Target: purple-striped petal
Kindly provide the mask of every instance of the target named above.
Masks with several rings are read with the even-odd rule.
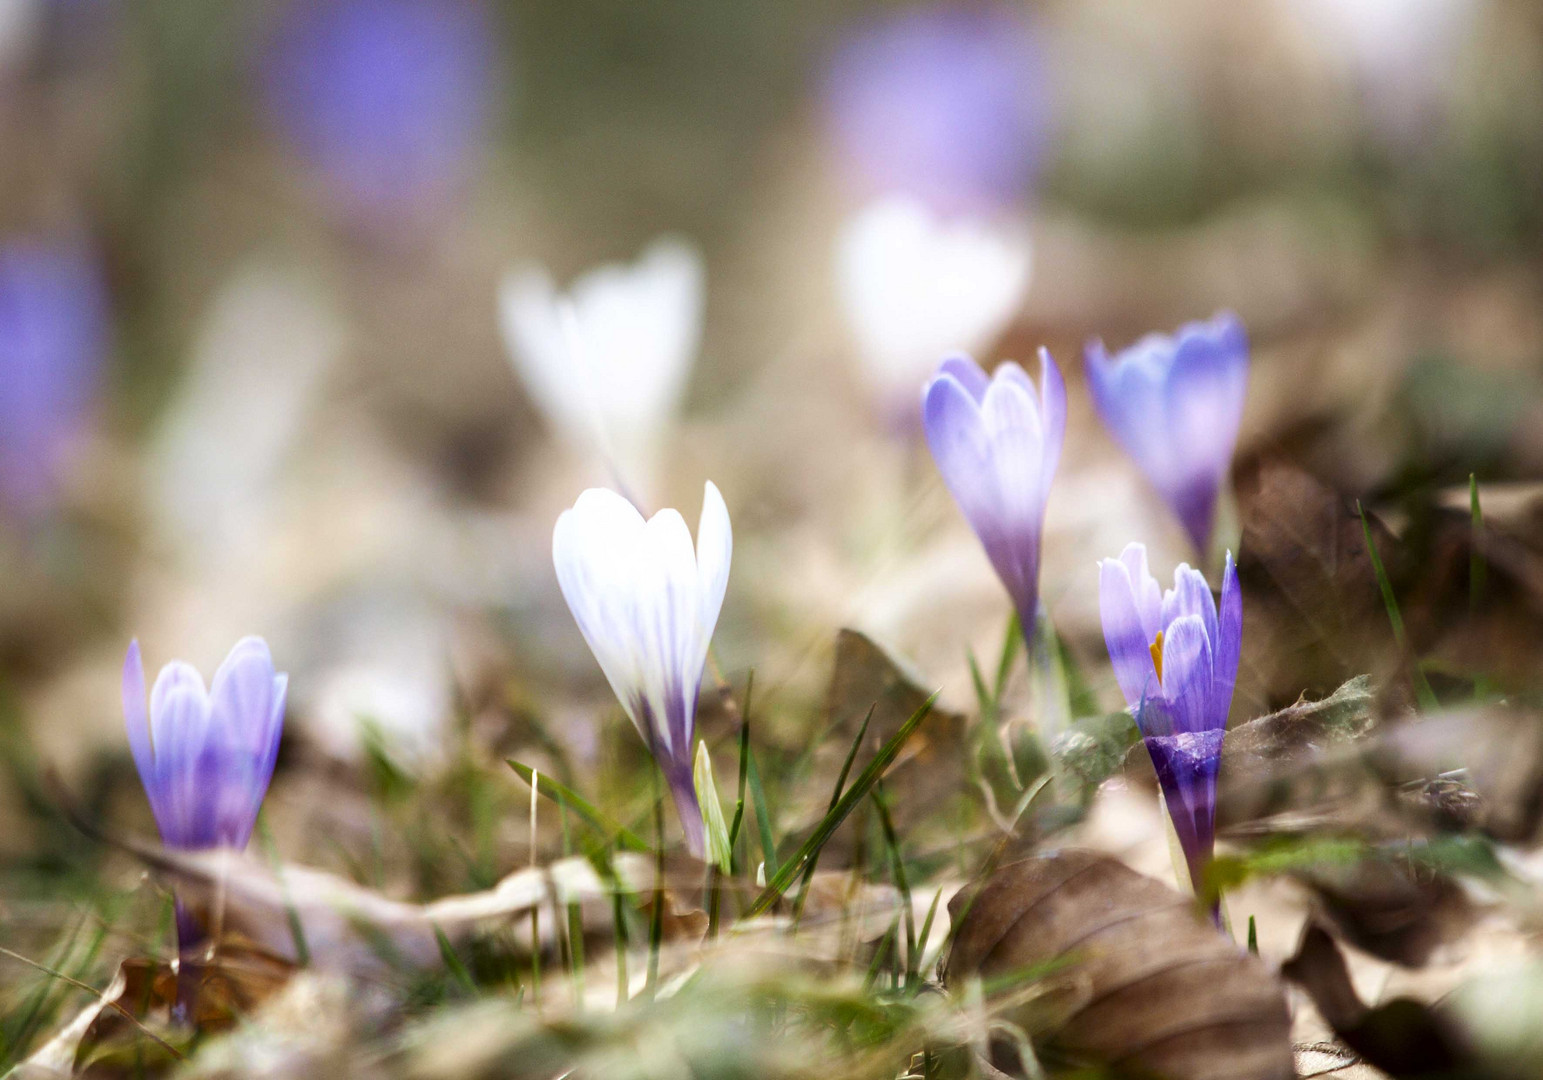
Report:
[[[1213,652],[1213,686],[1212,693],[1213,709],[1224,725],[1231,706],[1240,658],[1243,617],[1241,591],[1232,554],[1227,552],[1217,630]]]
[[[1209,709],[1212,686],[1212,654],[1201,617],[1194,615],[1186,615],[1178,618],[1165,629],[1162,653],[1163,665],[1161,676],[1164,698],[1171,714],[1175,733],[1197,732],[1215,727]]]
[[[1099,595],[1101,620],[1106,643],[1117,680],[1128,705],[1134,709],[1160,692],[1150,649],[1152,639],[1147,637],[1134,596],[1130,572],[1126,564],[1118,560],[1103,560],[1100,564],[1100,582]]]

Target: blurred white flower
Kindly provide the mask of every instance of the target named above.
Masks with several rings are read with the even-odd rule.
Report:
[[[945,354],[982,351],[1011,322],[1030,280],[1031,249],[1023,231],[967,218],[946,220],[935,216],[925,204],[911,197],[891,196],[867,205],[849,220],[838,237],[836,264],[840,302],[857,342],[864,372],[881,395],[910,403]]]
[[[649,245],[632,265],[609,264],[587,271],[560,293],[546,269],[532,264],[509,273],[500,290],[500,316],[505,341],[515,367],[534,400],[561,438],[579,448],[623,455],[612,464],[629,476],[648,473],[662,433],[679,406],[701,338],[706,273],[699,249],[679,238],[661,237]]]

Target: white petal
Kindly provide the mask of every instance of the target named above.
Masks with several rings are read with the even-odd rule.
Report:
[[[729,515],[719,489],[710,481],[706,481],[696,541],[700,601],[699,630],[702,638],[699,647],[704,663],[707,648],[720,613],[728,582],[732,553],[732,533]]]

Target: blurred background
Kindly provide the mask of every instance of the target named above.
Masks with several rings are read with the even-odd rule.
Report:
[[[736,531],[734,571],[716,641],[720,676],[738,689],[753,668],[769,741],[796,746],[827,680],[835,629],[853,625],[896,649],[955,705],[971,701],[964,650],[994,655],[1008,614],[1004,596],[917,436],[920,381],[945,347],[1025,360],[1047,344],[1066,371],[1072,403],[1066,452],[1048,512],[1043,595],[1102,707],[1120,707],[1097,626],[1094,560],[1144,539],[1163,579],[1188,552],[1182,533],[1095,420],[1081,375],[1080,346],[1094,336],[1114,347],[1231,308],[1248,326],[1255,352],[1238,465],[1284,457],[1330,489],[1396,512],[1410,491],[1465,504],[1470,471],[1497,493],[1543,477],[1543,10],[1535,0],[1065,0],[1034,4],[537,0],[143,0],[0,0],[0,741],[0,850],[10,880],[63,888],[81,843],[48,810],[50,772],[115,829],[151,833],[123,740],[117,673],[134,636],[152,669],[177,656],[209,673],[241,634],[263,634],[292,681],[284,749],[267,812],[286,858],[323,863],[371,826],[338,796],[370,768],[436,776],[472,744],[485,762],[513,752],[592,778],[629,732],[563,604],[550,563],[551,525],[584,487],[622,482],[645,507],[676,506],[694,523],[704,479],[722,488]],[[672,324],[674,383],[608,447],[565,418],[522,300],[641,256],[635,267],[685,266]],[[1234,718],[1290,702],[1305,686],[1263,676],[1248,654]],[[935,302],[908,262],[949,267],[957,288]],[[648,335],[617,315],[617,372]],[[709,738],[727,722],[703,706]]]

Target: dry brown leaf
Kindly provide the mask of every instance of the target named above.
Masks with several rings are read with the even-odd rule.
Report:
[[[1338,1037],[1359,1056],[1399,1080],[1422,1078],[1457,1077],[1479,1080],[1494,1076],[1477,1062],[1455,1026],[1425,1004],[1404,997],[1370,1008],[1361,1001],[1352,983],[1343,957],[1328,932],[1315,925],[1308,925],[1296,955],[1282,967],[1282,974],[1303,988]]]
[[[1238,485],[1244,527],[1237,567],[1245,601],[1244,653],[1239,685],[1252,690],[1264,707],[1294,700],[1304,691],[1315,697],[1324,697],[1355,675],[1383,670],[1396,660],[1389,624],[1359,519],[1348,501],[1298,468],[1280,463],[1266,463]],[[1374,515],[1366,516],[1382,561],[1395,581],[1401,580],[1403,564],[1397,542]]]
[[[1100,853],[1070,849],[1009,864],[955,897],[948,906],[958,928],[944,978],[954,986],[975,975],[990,979],[1064,961],[1069,990],[1052,1002],[1056,1015],[1047,1015],[1040,1002],[1018,1020],[1042,1035],[1045,1049],[1077,1060],[1092,1060],[1131,1075],[1159,1075],[1175,1080],[1282,1080],[1293,1076],[1288,1016],[1282,984],[1260,959],[1245,953],[1202,918],[1192,900]]]

